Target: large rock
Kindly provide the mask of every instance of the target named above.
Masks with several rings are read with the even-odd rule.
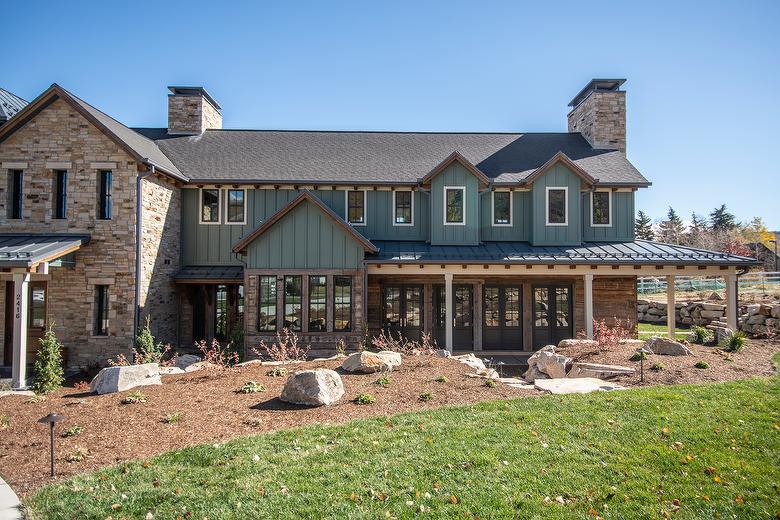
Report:
[[[353,373],[372,373],[392,370],[396,366],[400,365],[400,354],[393,352],[389,352],[385,351],[377,353],[366,351],[352,353],[344,361],[341,366],[343,370]]]
[[[771,309],[771,313],[772,317],[776,319],[780,319],[780,305],[773,305]]]
[[[587,339],[564,339],[559,342],[557,346],[558,348],[581,347],[598,347],[599,345],[598,341]]]
[[[401,365],[402,361],[402,358],[400,353],[392,351],[380,351],[376,354],[381,357],[394,368]]]
[[[723,317],[723,313],[724,314],[722,310],[702,310],[700,314],[701,318],[714,319]]]
[[[310,406],[318,406],[329,405],[338,401],[344,394],[344,388],[341,378],[335,371],[328,369],[316,369],[296,372],[289,376],[285,384],[279,399],[289,403]]]
[[[92,380],[90,386],[91,391],[100,394],[116,393],[134,388],[139,386],[156,385],[162,384],[159,373],[160,367],[156,362],[136,365],[107,367],[101,370]]]
[[[185,370],[191,365],[202,360],[199,356],[190,354],[185,354],[176,358],[175,367]]]
[[[562,378],[566,376],[567,369],[567,365],[571,364],[572,359],[563,355],[555,353],[554,349],[541,352],[540,350],[536,363],[536,368],[543,373],[547,374],[550,378]]]
[[[659,355],[679,356],[692,355],[690,349],[681,343],[668,338],[653,336],[646,341],[644,346],[654,354]]]
[[[537,380],[542,379],[548,379],[548,376],[540,371],[538,369],[536,366],[531,366],[523,375],[524,380],[529,383],[533,383]]]
[[[645,341],[638,339],[624,339],[619,341],[619,345],[626,346],[635,349],[645,346]]]
[[[705,310],[712,311],[721,311],[721,312],[725,311],[725,306],[720,304],[702,303],[701,305]]]
[[[481,359],[476,357],[473,353],[463,355],[455,356],[451,356],[451,358],[470,367],[477,372],[486,371],[486,367],[484,363]]]
[[[568,378],[590,378],[609,379],[615,377],[635,374],[635,368],[613,365],[574,362],[567,376]]]
[[[554,394],[589,393],[595,391],[608,391],[625,389],[624,387],[595,378],[587,378],[567,379],[553,379],[536,381],[534,385],[536,389]]]

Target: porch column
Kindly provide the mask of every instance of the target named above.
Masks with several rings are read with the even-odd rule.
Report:
[[[593,274],[584,274],[584,303],[586,334],[588,339],[594,339],[593,313],[593,290],[592,286],[593,280]]]
[[[26,385],[27,324],[28,306],[28,297],[30,273],[13,273],[14,288],[13,317],[13,346],[12,369],[12,389],[23,389]]]
[[[666,276],[667,286],[667,315],[668,337],[674,340],[675,336],[676,323],[675,294],[675,276],[671,275]]]
[[[737,332],[738,324],[737,279],[737,275],[732,273],[725,276],[726,294],[726,320],[728,328]]]
[[[445,340],[446,348],[451,354],[453,350],[453,306],[452,302],[453,296],[453,273],[445,273],[445,299],[446,319]]]

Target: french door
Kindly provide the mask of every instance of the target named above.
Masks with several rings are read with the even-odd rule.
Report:
[[[473,286],[469,284],[454,284],[453,289],[453,350],[473,350]],[[440,348],[446,348],[446,310],[445,285],[433,285],[433,337]]]
[[[423,285],[388,285],[383,288],[384,322],[385,330],[394,336],[400,335],[408,339],[418,341],[421,337],[423,313]]]
[[[557,345],[562,339],[569,339],[573,337],[573,297],[571,285],[553,284],[533,285],[533,346],[534,350],[550,344]]]
[[[522,350],[522,337],[521,286],[501,286],[485,285],[483,289],[483,350]]]

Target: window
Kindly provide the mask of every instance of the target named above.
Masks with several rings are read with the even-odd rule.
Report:
[[[350,224],[357,225],[366,225],[365,211],[366,191],[355,191],[351,190],[346,192],[347,202],[347,219]]]
[[[394,221],[394,225],[399,226],[413,226],[413,191],[393,191]]]
[[[591,193],[591,225],[598,227],[607,227],[611,226],[611,191],[596,191]]]
[[[494,191],[492,194],[492,217],[494,226],[511,226],[512,210],[512,192],[502,191]]]
[[[257,325],[258,331],[272,331],[276,330],[276,315],[277,309],[276,305],[277,293],[276,276],[260,276],[259,283],[259,296],[258,323]]]
[[[228,329],[227,316],[228,306],[227,285],[217,285],[215,288],[215,304],[214,309],[215,313],[214,317],[215,331],[215,338],[221,341],[226,339],[228,335]]]
[[[98,218],[102,220],[110,220],[112,217],[112,171],[108,170],[99,171],[98,184]]]
[[[334,331],[351,331],[351,315],[352,311],[351,300],[351,291],[352,281],[351,277],[345,276],[335,276],[334,281]]]
[[[54,170],[54,212],[53,219],[67,219],[67,170]]]
[[[244,312],[244,302],[245,304],[244,295],[244,288],[242,284],[237,286],[236,293],[236,324],[243,326]]]
[[[33,282],[30,286],[30,296],[28,326],[31,328],[43,330],[46,324],[46,286],[45,282]]]
[[[551,226],[560,226],[567,225],[567,209],[568,187],[546,187],[546,225]]]
[[[218,224],[220,220],[219,216],[220,212],[220,190],[215,188],[213,189],[201,189],[201,201],[200,224]]]
[[[94,321],[93,334],[97,336],[108,336],[109,318],[109,286],[105,285],[95,285],[95,292],[94,315]]]
[[[302,276],[285,276],[284,281],[284,326],[292,331],[301,331],[302,291]]]
[[[246,224],[245,217],[246,211],[245,190],[241,189],[229,189],[227,192],[227,213],[226,222],[229,224]]]
[[[23,185],[23,170],[9,170],[8,185],[9,200],[8,207],[8,219],[22,219]]]
[[[308,332],[322,331],[326,331],[326,300],[327,296],[326,283],[326,276],[309,276],[309,314],[308,319],[309,321]]]
[[[465,225],[465,187],[450,187],[444,186],[444,221],[445,225]]]

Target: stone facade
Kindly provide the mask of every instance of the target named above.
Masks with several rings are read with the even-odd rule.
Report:
[[[209,129],[222,129],[222,117],[218,109],[211,104],[206,98],[200,95],[180,94],[171,94],[168,98],[168,133],[173,134],[200,134]]]
[[[626,110],[625,91],[596,91],[592,92],[568,114],[568,132],[580,132],[594,148],[603,149],[616,149],[626,154]]]

